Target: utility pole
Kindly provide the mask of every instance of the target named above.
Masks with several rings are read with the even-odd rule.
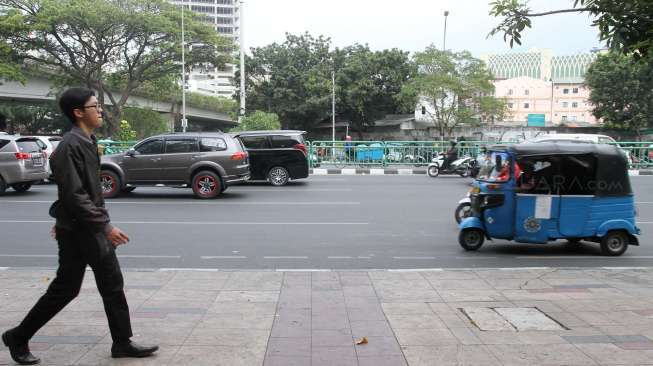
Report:
[[[240,51],[240,107],[238,119],[238,123],[240,124],[246,112],[246,101],[245,78],[245,53],[244,30],[243,14],[244,12],[244,1],[240,1],[239,13],[240,23],[239,35]]]
[[[182,130],[185,134],[187,128],[188,122],[186,116],[186,86],[185,53],[185,35],[184,22],[185,0],[182,0],[181,25],[182,39],[181,38],[182,54],[181,52],[182,60],[182,117],[181,122]]]
[[[449,14],[449,11],[444,11],[444,18],[445,16],[444,26],[443,45],[443,51],[446,51],[446,41],[447,23],[447,18]]]
[[[332,141],[336,142],[335,137],[335,71],[332,71]]]

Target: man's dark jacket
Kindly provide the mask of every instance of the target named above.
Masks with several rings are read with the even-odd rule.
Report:
[[[51,215],[56,218],[56,226],[60,229],[75,231],[89,231],[93,234],[108,234],[112,229],[108,212],[105,208],[105,204],[100,183],[100,160],[95,136],[87,136],[81,128],[74,126],[70,132],[66,133],[50,158],[50,162],[58,189],[58,199],[53,205],[50,211]]]

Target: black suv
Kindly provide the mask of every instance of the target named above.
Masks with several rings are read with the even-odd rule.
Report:
[[[308,178],[309,168],[307,157],[307,147],[303,136],[307,132],[290,130],[282,130],[280,131],[249,131],[239,132],[234,135],[245,145],[249,155],[251,176],[252,180],[268,180],[272,185],[282,186],[292,179]]]
[[[132,191],[137,186],[169,185],[174,186],[191,186],[196,197],[201,198],[215,198],[229,186],[246,181],[250,176],[248,155],[240,141],[224,133],[176,133],[150,137],[140,142],[125,153],[103,156],[101,163],[101,181],[104,197],[113,198],[120,194]]]

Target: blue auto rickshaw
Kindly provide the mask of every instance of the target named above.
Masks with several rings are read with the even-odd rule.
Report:
[[[483,164],[471,192],[472,216],[465,219],[460,223],[459,244],[467,251],[479,250],[485,239],[503,239],[523,243],[546,243],[564,238],[573,244],[583,240],[598,243],[604,255],[618,256],[624,253],[629,245],[639,245],[637,235],[641,234],[636,225],[636,211],[628,171],[628,163],[622,152],[616,146],[597,144],[567,143],[524,143],[509,146],[501,145],[489,147]]]

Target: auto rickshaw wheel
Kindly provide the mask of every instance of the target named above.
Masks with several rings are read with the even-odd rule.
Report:
[[[475,251],[479,249],[483,245],[485,237],[483,231],[479,229],[475,228],[468,228],[462,230],[459,235],[459,243],[461,247],[468,251]]]
[[[622,231],[609,231],[601,240],[600,246],[602,254],[608,256],[619,256],[623,254],[627,249],[628,245],[628,236]]]

